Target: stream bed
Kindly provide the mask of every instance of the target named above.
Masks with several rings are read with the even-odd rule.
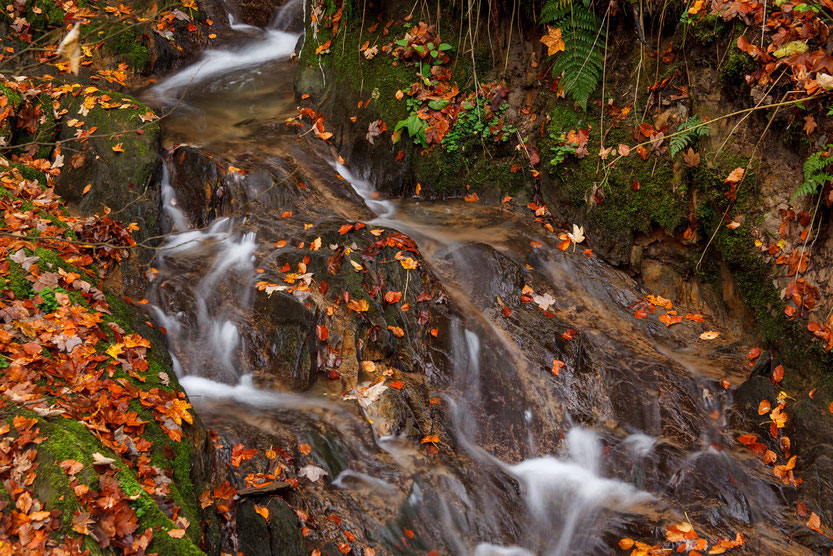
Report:
[[[622,537],[660,543],[669,524],[689,523],[709,542],[744,535],[747,544],[737,551],[761,554],[810,554],[788,540],[785,487],[735,441],[745,422],[733,408],[736,389],[750,374],[742,344],[729,340],[701,341],[690,325],[667,327],[655,318],[635,319],[633,306],[648,294],[624,273],[572,247],[562,252],[525,206],[382,198],[364,173],[325,142],[284,122],[298,116],[291,57],[301,34],[301,1],[292,1],[266,30],[235,24],[239,38],[158,83],[144,98],[169,115],[164,121],[166,148],[162,193],[165,225],[172,234],[159,251],[149,293],[154,317],[165,330],[175,370],[206,426],[216,432],[229,457],[231,445],[284,450],[283,473],[296,476],[300,487],[284,498],[316,523],[309,538],[324,543],[323,553],[342,553],[340,545],[375,548],[377,554],[474,554],[478,556],[616,554]],[[301,554],[301,545],[260,538],[257,527],[238,523],[238,535],[225,541],[245,553]],[[245,472],[272,472],[274,461],[257,457],[236,469],[240,486]],[[385,291],[402,293],[401,303],[383,301]]]

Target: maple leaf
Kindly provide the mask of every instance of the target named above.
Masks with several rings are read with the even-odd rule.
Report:
[[[184,400],[176,399],[170,403],[170,410],[167,414],[179,425],[184,421],[190,424],[193,424],[193,418],[187,410],[192,407],[191,404]]]
[[[300,477],[304,477],[308,478],[312,482],[317,482],[321,476],[328,475],[327,471],[322,468],[312,465],[308,465],[303,467],[298,471],[297,475]]]
[[[551,56],[565,50],[565,43],[562,37],[562,30],[559,28],[554,28],[548,25],[548,33],[541,38],[540,42],[546,45],[548,49],[548,56]]]

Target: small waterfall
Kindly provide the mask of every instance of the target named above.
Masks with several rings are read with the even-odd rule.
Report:
[[[303,0],[289,0],[277,13],[273,19],[270,27],[274,29],[299,33],[303,31],[305,13]]]
[[[163,161],[162,168],[162,174],[160,186],[163,212],[171,221],[171,227],[172,231],[179,232],[185,231],[190,227],[187,217],[178,207],[175,192],[170,181],[170,171],[168,167],[167,161]]]
[[[368,180],[358,177],[342,163],[334,162],[333,166],[337,173],[349,183],[357,194],[362,198],[367,206],[375,215],[381,219],[393,218],[397,208],[393,202],[386,200],[380,200],[377,198],[379,194],[374,187]]]
[[[195,323],[191,323],[188,316],[180,312],[165,310],[161,301],[153,306],[158,321],[165,328],[178,373],[182,375],[195,375],[235,385],[245,373],[239,354],[242,348],[238,328],[229,312],[228,302],[234,307],[249,307],[251,290],[249,286],[255,275],[253,263],[257,236],[252,232],[241,233],[235,230],[236,224],[230,218],[217,219],[207,230],[190,230],[171,236],[161,247],[157,262],[165,278],[182,280],[187,278],[175,275],[176,263],[205,257],[212,263],[192,291],[196,308]],[[163,280],[156,279],[153,289],[158,294],[162,286],[155,284]]]
[[[545,547],[544,553],[548,555],[586,554],[592,551],[594,543],[599,542],[599,533],[604,524],[599,518],[603,511],[617,512],[625,511],[639,504],[653,500],[651,495],[617,479],[603,478],[601,474],[602,446],[597,434],[586,428],[573,428],[568,434],[566,440],[566,455],[560,459],[551,456],[529,459],[506,469],[521,482],[523,495],[533,522],[537,525],[539,540]]]

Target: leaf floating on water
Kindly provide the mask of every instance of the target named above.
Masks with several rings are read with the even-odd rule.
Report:
[[[328,475],[327,471],[322,468],[318,467],[314,465],[307,465],[298,470],[298,477],[304,477],[308,478],[312,482],[317,482],[323,475]]]

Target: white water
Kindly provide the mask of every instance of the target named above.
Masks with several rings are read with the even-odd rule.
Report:
[[[162,168],[162,176],[160,185],[163,211],[171,220],[172,230],[176,232],[180,232],[184,231],[190,227],[186,215],[178,208],[175,192],[170,182],[170,174],[167,163],[163,161]]]
[[[554,556],[577,553],[588,549],[587,540],[598,538],[599,514],[604,510],[615,512],[625,512],[639,504],[653,500],[651,495],[617,479],[606,478],[601,475],[602,447],[597,434],[586,428],[572,428],[566,438],[566,454],[561,459],[549,456],[526,460],[507,469],[520,481],[530,515],[539,525],[542,531],[557,532],[546,544],[545,553]]]
[[[287,58],[293,53],[298,36],[294,34],[271,29],[263,31],[263,37],[251,41],[245,45],[235,50],[210,49],[205,51],[199,61],[181,70],[160,82],[151,89],[150,93],[163,100],[170,100],[173,93],[237,70],[257,66],[270,61]]]
[[[346,180],[374,214],[381,218],[392,218],[396,212],[396,205],[391,201],[378,198],[379,194],[368,180],[358,177],[349,169],[343,164],[339,162],[334,162],[333,166],[339,175]]]

